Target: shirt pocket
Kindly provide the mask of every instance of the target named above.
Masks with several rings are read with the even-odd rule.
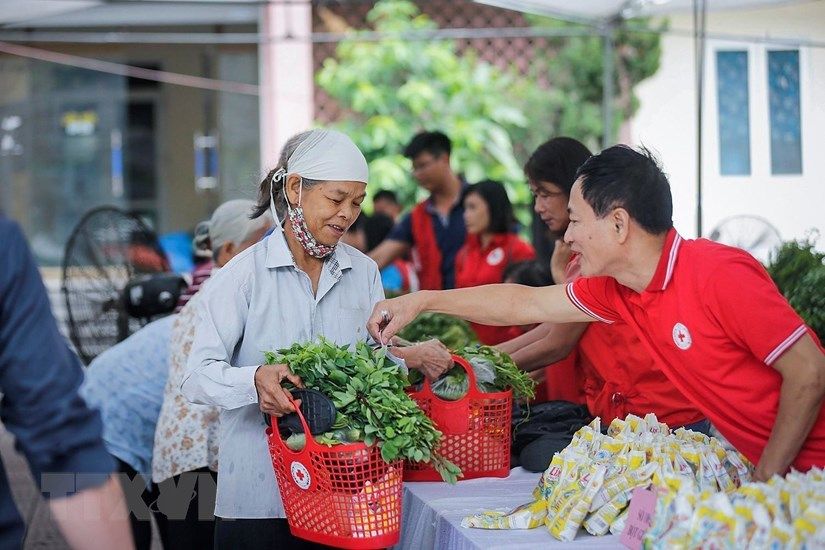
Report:
[[[359,341],[364,341],[368,338],[368,334],[366,330],[366,323],[368,319],[369,313],[366,308],[356,307],[341,307],[338,317],[338,332],[336,340],[352,344]]]

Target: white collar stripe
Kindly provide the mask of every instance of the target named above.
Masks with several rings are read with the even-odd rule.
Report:
[[[581,311],[597,320],[612,325],[613,321],[600,316],[595,313],[586,307],[575,295],[573,288],[573,283],[568,283],[565,288],[568,298],[574,306],[581,310]]]
[[[682,240],[681,236],[677,233],[675,237],[670,251],[667,268],[666,275],[663,285],[662,290],[665,290],[670,281],[672,277],[679,246]]]
[[[769,366],[802,337],[807,332],[807,328],[804,324],[799,327],[772,351],[764,360],[765,364]]]

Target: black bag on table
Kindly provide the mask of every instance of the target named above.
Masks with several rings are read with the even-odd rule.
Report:
[[[512,423],[511,467],[521,466],[530,472],[543,472],[548,466],[554,454],[561,451],[570,443],[575,432],[592,421],[592,417],[585,406],[565,401],[549,401],[529,406],[515,405],[513,410]]]

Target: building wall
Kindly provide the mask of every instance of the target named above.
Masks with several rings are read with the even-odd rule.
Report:
[[[129,86],[125,77],[103,75],[103,79],[111,88],[114,99],[106,101],[107,92],[90,101],[90,108],[101,111],[101,121],[96,140],[97,169],[74,177],[71,185],[88,193],[78,204],[57,200],[43,206],[44,191],[56,197],[67,192],[63,189],[47,188],[64,179],[59,174],[67,165],[62,156],[68,140],[55,135],[45,140],[37,134],[62,131],[56,121],[67,104],[65,91],[60,80],[52,78],[49,90],[39,90],[37,102],[32,102],[40,78],[60,65],[1,55],[3,80],[0,115],[11,113],[13,108],[22,108],[21,145],[30,149],[26,155],[0,157],[0,202],[5,212],[20,221],[44,265],[54,265],[58,262],[69,231],[84,211],[100,204],[110,204],[150,211],[158,233],[190,231],[198,221],[207,218],[218,204],[230,198],[254,196],[258,180],[258,117],[256,97],[214,92],[163,83],[152,86]],[[255,45],[206,48],[195,45],[146,45],[124,44],[101,45],[61,44],[32,45],[78,56],[155,68],[176,73],[252,83],[257,83],[257,55]],[[155,103],[155,129],[153,137],[155,155],[154,180],[155,197],[149,206],[114,197],[109,192],[112,167],[109,161],[109,129],[123,127],[127,102],[137,96]],[[220,140],[220,184],[215,190],[197,190],[195,185],[193,140],[196,133],[216,132]],[[47,142],[50,146],[31,147],[34,139]],[[79,69],[66,69],[71,73],[103,74]],[[39,158],[47,152],[50,158]]]
[[[787,45],[708,39],[705,66],[703,151],[703,236],[707,236],[726,217],[746,214],[764,218],[777,228],[783,241],[802,237],[812,228],[825,231],[825,156],[821,153],[825,147],[825,100],[825,49],[800,47],[800,82],[802,161],[802,175],[772,175],[767,82],[767,50],[788,49]],[[656,75],[638,87],[641,108],[631,124],[632,142],[644,144],[658,153],[671,180],[674,198],[674,223],[683,235],[696,236],[696,102],[692,37],[671,33],[663,36],[661,68]],[[720,176],[716,50],[745,49],[749,52],[750,144],[751,173],[747,176]],[[767,37],[774,36],[825,42],[825,4],[820,1],[763,9],[708,13],[707,32]],[[691,30],[693,21],[690,14],[670,17],[670,27],[675,30]],[[819,238],[818,248],[825,250],[825,238]]]

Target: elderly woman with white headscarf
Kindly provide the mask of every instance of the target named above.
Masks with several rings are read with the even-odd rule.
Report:
[[[271,463],[260,411],[278,416],[294,411],[287,392],[280,384],[286,379],[300,385],[300,380],[284,365],[261,365],[264,350],[273,350],[325,337],[340,345],[368,339],[365,325],[374,305],[384,297],[377,264],[362,253],[338,241],[359,215],[366,192],[368,169],[364,156],[347,136],[332,130],[318,129],[292,136],[283,149],[278,166],[262,182],[256,216],[272,209],[277,228],[270,236],[233,259],[211,279],[199,303],[199,320],[181,391],[192,402],[220,406],[220,447],[215,539],[217,548],[302,548],[314,546],[291,536],[288,528]],[[432,379],[452,366],[448,350],[435,341],[396,351],[410,368],[417,368]],[[286,222],[278,222],[285,213]]]

